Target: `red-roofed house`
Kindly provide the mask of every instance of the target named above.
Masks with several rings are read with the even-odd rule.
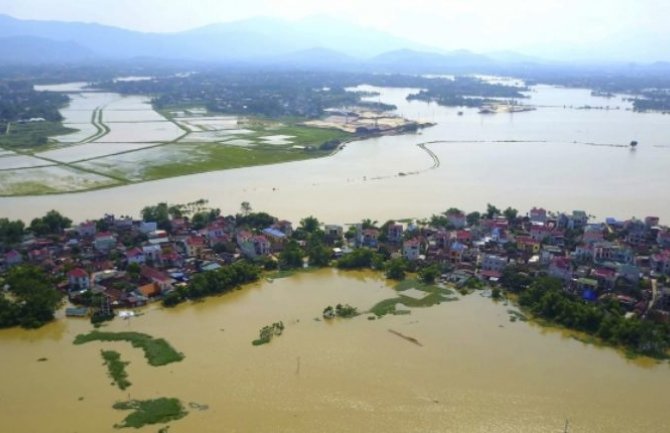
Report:
[[[137,264],[144,264],[146,260],[143,250],[137,247],[129,249],[125,254],[128,264],[134,263]]]
[[[91,237],[95,236],[97,230],[95,221],[87,221],[79,224],[75,229],[80,237]]]
[[[162,292],[168,291],[172,290],[174,281],[169,275],[154,268],[147,266],[141,266],[141,276],[151,282],[156,283]]]
[[[548,271],[549,276],[560,279],[567,282],[571,280],[573,276],[572,266],[570,258],[565,257],[555,257],[551,260]]]
[[[184,245],[186,250],[187,257],[194,257],[201,256],[206,246],[205,238],[198,236],[190,236],[184,241]]]
[[[88,273],[84,269],[80,268],[75,268],[71,270],[67,273],[69,289],[72,291],[85,290],[90,289],[90,277]]]

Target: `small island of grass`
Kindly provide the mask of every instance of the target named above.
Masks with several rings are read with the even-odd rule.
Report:
[[[391,298],[380,301],[371,308],[369,311],[379,317],[388,314],[397,314],[401,312],[396,311],[396,304],[402,304],[408,307],[429,307],[443,302],[456,300],[458,298],[449,297],[453,292],[451,289],[442,287],[431,283],[426,283],[414,278],[409,278],[398,283],[394,288],[399,293],[398,297]]]
[[[109,376],[113,379],[113,384],[117,385],[119,389],[124,390],[130,386],[131,386],[131,382],[127,380],[128,375],[124,368],[130,363],[128,362],[122,361],[119,353],[115,351],[109,351],[101,350],[101,354],[105,362],[103,364],[107,366]]]
[[[135,332],[103,332],[94,330],[87,334],[80,334],[74,339],[74,344],[79,345],[94,341],[125,341],[131,343],[132,346],[143,350],[145,357],[150,365],[155,366],[161,366],[175,362],[178,362],[184,359],[184,355],[176,350],[165,340],[161,338],[155,338],[146,334]]]
[[[323,311],[323,315],[324,319],[329,319],[337,317],[344,318],[351,318],[355,317],[359,314],[356,307],[352,307],[351,305],[347,304],[343,305],[338,303],[335,308],[331,306],[326,307]]]
[[[177,398],[159,398],[155,399],[142,401],[138,400],[132,400],[124,402],[118,402],[113,405],[113,408],[119,410],[133,410],[121,423],[114,426],[116,428],[140,428],[147,425],[160,424],[164,424],[185,417],[188,413],[185,409],[183,404]]]

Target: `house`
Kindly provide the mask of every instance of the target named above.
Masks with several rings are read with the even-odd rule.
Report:
[[[18,265],[22,263],[23,259],[21,254],[15,250],[12,250],[4,254],[4,262],[6,267],[8,268],[12,266]]]
[[[603,238],[604,227],[600,224],[589,224],[584,228],[584,232],[582,236],[582,242],[587,243],[593,243],[603,241],[604,237]]]
[[[160,258],[161,251],[161,247],[158,245],[147,245],[142,247],[142,254],[144,257],[144,262],[148,261],[152,262],[156,264],[161,262],[161,256]]]
[[[600,266],[595,268],[591,272],[590,277],[598,281],[599,288],[603,290],[610,290],[614,288],[616,282],[617,276],[617,271],[608,267]]]
[[[393,223],[388,226],[387,233],[387,237],[390,242],[399,242],[403,239],[403,235],[404,227],[400,224]]]
[[[377,247],[378,244],[379,230],[374,228],[367,228],[369,229],[364,229],[360,231],[358,238],[358,244],[363,246],[370,247]]]
[[[335,225],[329,224],[331,225],[325,225],[324,229],[325,235],[326,237],[331,239],[332,240],[338,240],[342,238],[343,236],[344,230],[343,232],[343,227],[339,225]]]
[[[74,268],[67,273],[69,291],[73,291],[88,290],[91,286],[91,280],[89,274],[84,269],[80,268]]]
[[[528,253],[537,254],[539,253],[541,247],[541,243],[533,239],[529,236],[522,236],[516,236],[516,244],[518,249],[524,251]]]
[[[651,229],[652,227],[657,226],[658,226],[660,221],[659,217],[655,216],[647,216],[644,221],[647,228]]]
[[[127,250],[125,254],[126,258],[128,264],[144,264],[146,259],[143,250],[137,247]]]
[[[186,255],[189,257],[197,257],[201,256],[206,246],[206,243],[204,238],[200,236],[188,236],[183,242],[185,249]]]
[[[670,248],[670,230],[663,230],[658,232],[656,240],[659,246],[663,248]]]
[[[277,222],[276,222],[272,227],[282,232],[285,236],[290,237],[293,233],[292,223],[290,221],[282,220]]]
[[[420,255],[420,241],[417,239],[411,239],[403,242],[403,257],[408,260],[413,261],[418,260]]]
[[[598,287],[598,281],[594,279],[590,278],[578,278],[575,283],[575,290],[583,299],[593,301],[597,299]]]
[[[178,253],[174,247],[169,246],[160,250],[159,259],[155,262],[161,264],[164,266],[176,267],[180,267],[184,265],[184,258]]]
[[[530,210],[529,215],[530,221],[532,222],[544,224],[546,222],[547,218],[547,211],[543,208],[538,208],[534,207]]]
[[[51,258],[51,253],[48,248],[38,248],[28,252],[28,256],[29,260],[35,263],[41,263]]]
[[[505,269],[508,263],[507,258],[501,256],[490,254],[485,254],[482,259],[481,263],[481,267],[480,276],[487,278],[500,278],[504,269]]]
[[[593,244],[593,258],[597,261],[612,261],[622,263],[632,263],[635,257],[633,251],[629,248],[625,247],[621,245],[605,241],[604,241]]]
[[[459,264],[463,261],[465,253],[468,249],[466,245],[459,242],[454,242],[449,246],[448,253],[448,259],[450,263],[455,264]]]
[[[581,229],[587,225],[589,217],[586,212],[579,210],[575,210],[569,218],[568,224],[568,228],[572,230],[577,230]]]
[[[650,267],[653,271],[667,275],[670,275],[670,250],[665,249],[659,253],[655,254],[650,257]]]
[[[91,237],[95,236],[97,229],[95,221],[87,221],[79,224],[75,229],[79,237]]]
[[[161,290],[160,286],[156,283],[152,281],[153,282],[138,287],[138,290],[144,297],[149,298],[153,298],[160,295],[161,294]]]
[[[448,221],[450,225],[457,229],[465,228],[467,220],[465,213],[459,210],[452,209],[452,210],[447,211],[446,216]]]
[[[95,239],[94,244],[95,249],[100,252],[108,252],[115,247],[117,242],[116,239],[116,235],[112,233],[108,232],[100,232],[95,235]]]
[[[571,260],[566,257],[554,257],[551,261],[549,266],[548,271],[549,276],[560,279],[566,282],[571,281],[573,274]]]
[[[158,228],[157,223],[152,221],[151,222],[141,221],[139,225],[139,231],[144,234],[148,234],[152,232],[155,232]]]
[[[169,275],[152,267],[146,266],[146,265],[141,267],[140,271],[140,275],[148,281],[156,284],[158,288],[161,292],[164,292],[172,290],[174,281]]]
[[[254,259],[271,253],[271,244],[267,237],[260,235],[254,235],[247,231],[242,231],[237,234],[237,242],[240,249],[244,255],[252,259]]]

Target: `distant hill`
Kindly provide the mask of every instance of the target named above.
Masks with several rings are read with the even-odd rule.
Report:
[[[383,53],[369,60],[369,65],[371,66],[395,72],[405,72],[409,73],[424,72],[428,72],[457,71],[462,69],[483,68],[487,68],[492,66],[496,63],[490,58],[464,50],[460,50],[444,53],[445,54],[431,52],[417,51],[406,49],[402,49]]]
[[[170,34],[145,33],[96,24],[72,22],[21,20],[0,14],[0,37],[30,36],[47,39],[57,42],[71,42],[91,51],[101,58],[112,59],[124,59],[149,56],[166,59],[181,59],[220,62],[247,60],[269,59],[319,47],[323,49],[341,52],[351,56],[370,57],[386,51],[403,48],[422,49],[419,45],[379,31],[368,29],[345,22],[324,17],[311,17],[295,22],[263,17],[228,23],[215,24],[192,30]],[[24,57],[29,58],[31,52],[25,51]]]
[[[90,50],[74,42],[61,42],[39,37],[29,36],[11,36],[9,37],[0,37],[0,64],[55,64],[80,62],[90,60],[95,58],[95,54]]]

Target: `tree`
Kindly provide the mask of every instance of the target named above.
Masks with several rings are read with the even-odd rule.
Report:
[[[329,266],[332,254],[331,249],[324,245],[322,241],[317,237],[313,236],[310,240],[307,247],[307,254],[309,258],[309,265],[317,267],[324,267]]]
[[[393,259],[386,263],[386,277],[390,279],[399,280],[403,280],[405,277],[406,264],[404,259],[400,258],[395,258],[397,259]]]
[[[249,202],[245,201],[243,201],[240,206],[240,210],[242,214],[242,215],[246,216],[250,214],[252,212],[252,208]]]
[[[171,228],[169,213],[169,209],[167,203],[162,202],[154,206],[147,206],[142,209],[141,213],[143,221],[152,222],[156,222],[158,227],[163,230],[170,230]]]
[[[284,250],[280,253],[279,258],[281,266],[285,268],[299,268],[303,266],[303,258],[304,254],[302,250],[296,241],[292,240],[285,245]]]
[[[422,282],[427,283],[425,284],[430,284],[434,283],[437,278],[440,274],[440,271],[437,265],[432,265],[419,270],[419,276]]]
[[[5,281],[9,286],[9,290],[15,298],[14,306],[9,305],[13,302],[5,299],[0,306],[0,315],[10,319],[14,316],[15,320],[5,323],[0,323],[0,326],[14,326],[18,325],[28,328],[37,328],[53,320],[55,311],[61,301],[61,295],[54,287],[48,276],[39,268],[27,265],[14,267],[7,273]]]
[[[22,239],[24,234],[25,226],[21,220],[11,221],[5,218],[0,218],[0,243],[5,244],[14,244],[19,243]]]
[[[510,224],[514,222],[516,219],[518,215],[518,211],[517,210],[510,207],[507,207],[503,212],[503,214]]]
[[[490,204],[487,204],[486,216],[489,220],[490,219],[500,214],[500,210],[496,207],[493,205],[489,203]]]
[[[65,229],[70,227],[73,221],[63,216],[57,211],[51,209],[44,217],[36,218],[31,221],[30,228],[34,233],[39,235],[54,234],[60,234]]]
[[[471,226],[478,225],[481,217],[480,213],[475,211],[466,215],[466,220],[468,225]]]
[[[310,233],[315,233],[318,229],[319,231],[320,224],[319,220],[313,216],[308,216],[310,217],[303,218],[300,222],[300,228],[302,228],[305,232]]]

